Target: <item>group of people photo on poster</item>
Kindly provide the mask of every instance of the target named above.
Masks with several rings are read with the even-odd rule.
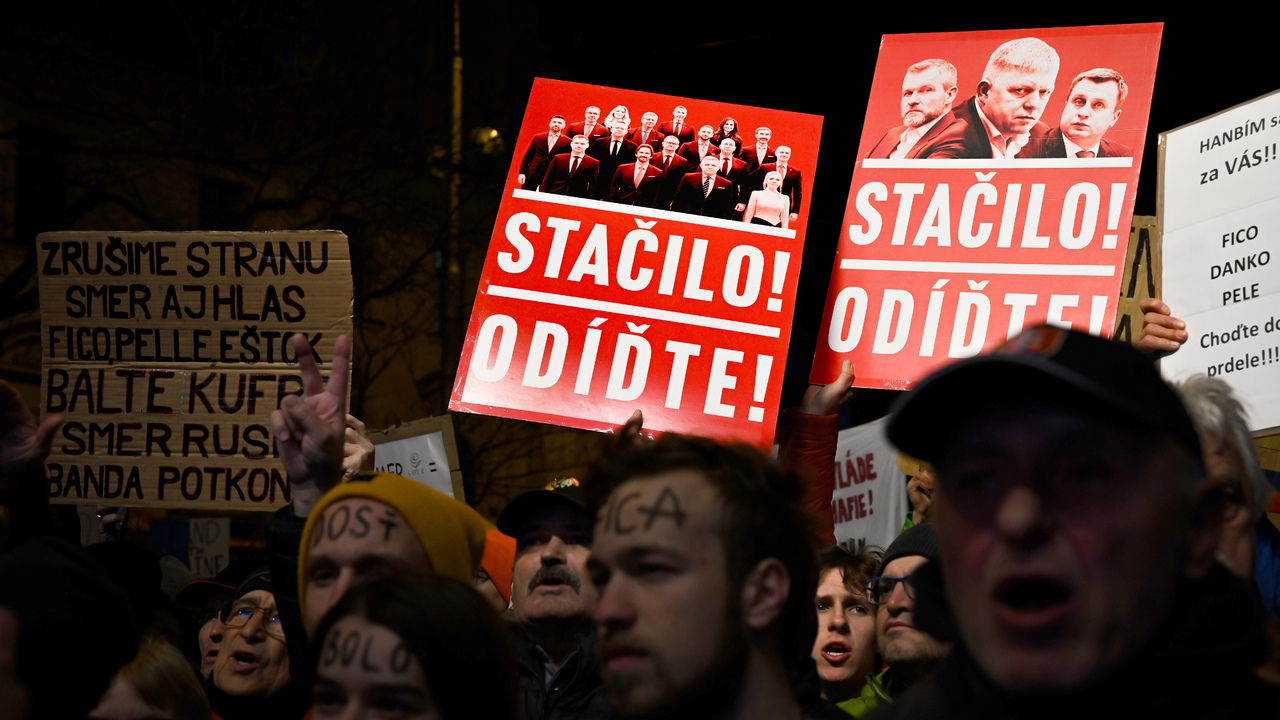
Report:
[[[713,112],[691,117],[684,103],[661,111],[667,116],[661,123],[657,107],[638,106],[636,119],[626,105],[617,105],[602,116],[601,106],[589,105],[583,109],[555,108],[563,112],[551,116],[545,132],[538,132],[520,146],[525,148],[515,181],[521,189],[754,223],[784,229],[798,219],[804,203],[803,171],[792,164],[793,146],[767,124],[768,111],[749,109],[738,118],[727,114],[713,125]],[[577,112],[582,121],[570,122]]]
[[[535,81],[483,273],[449,408],[601,430],[615,428],[640,408],[648,430],[685,432],[770,445],[776,421],[807,222],[807,207],[822,118],[803,114],[549,80]]]

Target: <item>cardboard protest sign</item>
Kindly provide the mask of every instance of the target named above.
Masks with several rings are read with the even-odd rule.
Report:
[[[1119,299],[1113,337],[1117,340],[1134,344],[1140,339],[1144,322],[1144,314],[1140,306],[1141,300],[1162,297],[1161,286],[1162,252],[1155,216],[1134,216],[1131,227],[1129,245],[1121,278]]]
[[[772,441],[787,349],[821,126],[817,116],[538,79],[528,106],[475,304],[449,409],[607,431],[622,425],[637,408],[643,411],[646,429],[740,439],[766,448]],[[727,142],[713,136],[716,129],[731,124]],[[647,165],[636,157],[653,154]]]
[[[370,438],[375,447],[375,471],[396,473],[420,482],[450,496],[465,502],[459,461],[451,418],[446,415],[421,419],[370,433]]]
[[[43,346],[42,414],[64,416],[47,464],[51,498],[54,502],[203,509],[272,510],[289,502],[289,486],[270,431],[269,416],[287,394],[301,394],[302,384],[289,338],[302,333],[326,376],[337,337],[351,330],[352,284],[346,236],[333,230],[271,233],[146,233],[78,232],[45,233],[37,237]]]
[[[1175,315],[1186,321],[1189,338],[1178,352],[1162,360],[1162,372],[1173,380],[1198,372],[1223,378],[1248,405],[1253,431],[1280,427],[1280,288],[1280,274],[1270,262],[1280,245],[1280,90],[1161,135],[1159,213],[1164,249],[1164,299]]]
[[[909,505],[906,492],[906,477],[897,464],[897,451],[885,436],[884,427],[887,417],[839,432],[835,459],[836,479],[832,503],[837,543],[847,547],[866,545],[886,548],[901,532]]]
[[[1027,326],[1045,321],[1100,334],[1111,333],[1142,154],[1162,25],[1156,24],[885,36],[881,46],[810,381],[825,384],[837,378],[842,360],[854,361],[859,386],[904,389],[936,367],[995,345]]]

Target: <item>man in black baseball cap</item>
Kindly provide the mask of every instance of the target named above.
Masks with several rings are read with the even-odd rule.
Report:
[[[882,558],[878,574],[866,582],[867,598],[876,605],[875,628],[878,651],[888,667],[878,675],[868,678],[869,689],[864,689],[861,700],[868,709],[876,707],[891,698],[899,696],[920,679],[937,670],[951,650],[950,644],[942,642],[918,628],[916,620],[916,597],[915,574],[921,567],[938,559],[938,544],[933,524],[925,523],[909,527],[890,544]]]
[[[210,677],[216,661],[225,629],[220,612],[233,598],[239,586],[257,567],[249,560],[238,560],[223,568],[214,578],[199,578],[186,583],[177,593],[176,600],[180,604],[198,611],[198,645],[200,654],[197,670],[202,677]]]
[[[1249,674],[1265,650],[1258,594],[1214,562],[1221,517],[1220,498],[1205,478],[1196,431],[1177,397],[1145,356],[1127,345],[1045,325],[1028,330],[991,353],[957,362],[921,381],[895,408],[886,431],[901,450],[935,465],[938,473],[936,524],[940,560],[916,571],[917,613],[921,626],[939,636],[953,633],[957,648],[933,680],[919,684],[891,708],[896,717],[932,717],[958,706],[973,716],[1070,713],[1082,707],[1106,708],[1106,715],[1200,717],[1231,709],[1276,714],[1278,697]]]
[[[513,499],[500,513],[497,529],[517,540],[512,577],[511,607],[517,623],[510,628],[517,670],[518,698],[525,718],[605,718],[608,705],[601,683],[593,618],[599,596],[585,569],[593,534],[593,518],[586,509],[584,497],[576,479],[564,478],[551,482],[546,488],[527,492]]]

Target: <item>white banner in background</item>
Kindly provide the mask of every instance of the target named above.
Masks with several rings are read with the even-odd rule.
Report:
[[[1160,213],[1163,236],[1163,293],[1174,315],[1186,320],[1189,337],[1181,350],[1161,362],[1164,375],[1174,381],[1199,372],[1227,380],[1249,411],[1254,432],[1280,426],[1280,302],[1280,262],[1272,262],[1280,248],[1280,91],[1160,135],[1161,181]]]
[[[906,477],[897,466],[897,452],[884,435],[886,417],[866,424],[840,431],[834,460],[836,473],[833,506],[836,541],[843,546],[871,545],[884,549],[901,531],[908,507],[906,492]]]
[[[392,472],[422,483],[449,496],[454,497],[449,465],[441,431],[375,445],[375,470],[382,472]]]

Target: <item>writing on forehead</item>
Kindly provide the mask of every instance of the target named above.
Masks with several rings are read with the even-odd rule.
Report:
[[[620,535],[628,535],[638,530],[646,532],[652,529],[655,523],[660,520],[670,521],[678,528],[683,528],[688,515],[681,507],[678,497],[670,486],[664,485],[656,498],[647,504],[641,499],[643,493],[636,491],[625,493],[614,492],[603,509],[600,520],[603,532],[610,532]],[[634,512],[627,513],[628,507],[634,504]]]
[[[386,648],[373,648],[375,640],[374,634],[357,629],[344,632],[335,627],[329,634],[320,659],[320,667],[326,669],[340,666],[344,669],[354,668],[366,673],[381,673],[385,668],[399,675],[408,671],[412,657],[404,641],[398,641],[389,653],[382,652]]]
[[[334,505],[327,509],[313,533],[310,547],[315,548],[323,540],[336,541],[345,536],[357,539],[364,539],[373,533],[375,537],[381,536],[382,542],[389,542],[395,529],[401,525],[398,513],[392,509],[380,503],[368,503],[359,505],[353,508],[352,504],[343,503]]]

